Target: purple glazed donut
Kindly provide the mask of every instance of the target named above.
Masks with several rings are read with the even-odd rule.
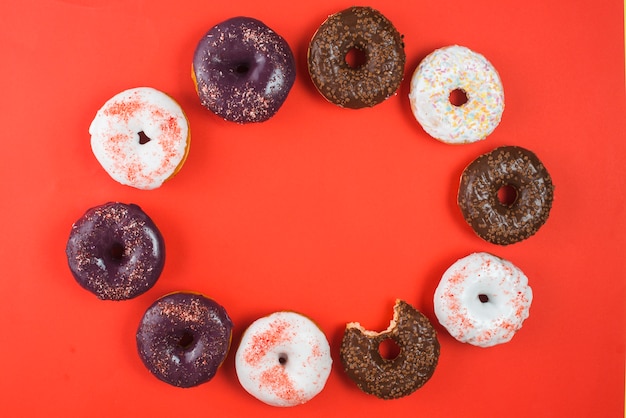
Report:
[[[124,300],[133,298],[147,291],[155,284],[163,269],[165,257],[164,241],[160,232],[152,220],[137,205],[112,202],[89,209],[79,220],[73,224],[66,248],[68,263],[73,276],[82,287],[104,300]]]
[[[219,116],[227,120],[242,123],[266,121],[276,113],[285,100],[295,80],[295,62],[291,49],[285,40],[259,20],[246,17],[235,17],[216,25],[205,34],[199,42],[195,51],[192,66],[192,76],[201,104]]]
[[[200,294],[188,292],[176,292],[162,297],[152,304],[146,311],[141,321],[136,334],[137,347],[141,360],[151,373],[159,379],[174,386],[186,388],[196,386],[212,379],[223,362],[230,347],[233,324],[225,309],[213,300]]]

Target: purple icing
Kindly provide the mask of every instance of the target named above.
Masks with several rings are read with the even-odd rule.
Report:
[[[163,269],[165,257],[164,241],[154,222],[137,205],[110,202],[90,209],[73,225],[66,248],[66,254],[71,272],[80,285],[102,299],[109,300],[124,300],[133,298],[147,291],[155,284]]]
[[[227,120],[241,123],[265,121],[272,117],[284,102],[295,80],[295,62],[292,51],[286,41],[263,23],[253,18],[236,17],[218,24],[208,31],[199,42],[194,54],[193,69],[199,97],[202,104],[217,115]]]
[[[187,388],[199,385],[212,379],[226,357],[230,346],[233,324],[225,309],[213,300],[196,293],[180,292],[167,295],[154,302],[146,311],[140,323],[136,336],[139,355],[145,366],[159,379],[174,386]]]

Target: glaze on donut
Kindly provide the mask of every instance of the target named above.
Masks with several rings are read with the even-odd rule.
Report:
[[[89,128],[92,150],[96,158],[108,174],[115,180],[122,184],[145,190],[158,188],[166,181],[178,173],[185,161],[189,150],[190,134],[187,118],[179,105],[169,96],[153,88],[141,87],[124,91],[109,99],[97,113]]]
[[[217,115],[227,120],[242,123],[267,121],[276,113],[285,101],[295,80],[295,62],[292,51],[285,40],[259,20],[246,17],[235,17],[216,25],[205,34],[199,42],[195,50],[192,67],[192,76],[201,104]]]
[[[124,300],[133,298],[147,291],[155,284],[163,269],[165,257],[164,241],[154,222],[137,205],[112,202],[88,210],[84,215],[73,224],[66,248],[66,253],[70,269],[77,282],[85,289],[95,294],[98,298],[108,300]]]
[[[346,326],[340,350],[341,361],[345,371],[361,390],[383,399],[395,399],[409,395],[421,387],[431,378],[438,363],[440,347],[435,330],[428,318],[404,301],[397,300],[394,307],[394,317],[386,331],[378,332],[365,330],[359,323],[350,323]],[[399,346],[400,351],[397,357],[390,359],[381,356],[379,345],[389,338]]]
[[[502,84],[498,73],[490,62],[483,56],[465,47],[455,45],[438,49],[422,60],[412,76],[409,97],[414,116],[429,135],[445,143],[458,144],[475,142],[486,138],[499,125],[504,109],[504,94]],[[463,94],[467,100],[463,103],[453,104],[450,97],[455,91]]]
[[[462,342],[482,347],[487,347],[508,342],[521,327],[523,322],[529,315],[529,311],[532,300],[532,291],[528,284],[528,279],[521,270],[508,261],[487,253],[475,253],[461,259],[454,263],[444,274],[434,294],[434,303],[435,313],[439,321],[454,338]]]
[[[351,7],[328,17],[315,33],[310,42],[308,52],[308,66],[310,77],[318,90],[328,101],[342,107],[356,109],[375,106],[395,94],[403,78],[405,59],[404,45],[402,37],[390,21],[379,12],[369,7]],[[353,68],[345,58],[352,51],[359,51],[363,56],[363,62]]]
[[[547,220],[552,206],[554,187],[550,176],[543,164],[531,151],[515,146],[503,146],[476,158],[462,173],[457,199],[459,207],[466,221],[480,237],[489,242],[500,245],[507,245],[521,241],[535,234]],[[501,203],[497,193],[504,187],[512,188],[516,195],[512,202]]]
[[[332,361],[329,344],[324,334],[316,324],[308,318],[295,312],[277,312],[268,316],[258,319],[245,331],[236,354],[235,362],[237,375],[242,387],[249,393],[266,404],[281,407],[289,407],[299,405],[307,402],[321,392],[331,371]]]
[[[159,379],[171,385],[184,388],[196,386],[211,380],[215,375],[226,357],[230,347],[233,324],[225,309],[215,301],[200,294],[188,292],[178,292],[161,297],[148,308],[141,319],[136,335],[137,348],[141,360],[151,373]]]

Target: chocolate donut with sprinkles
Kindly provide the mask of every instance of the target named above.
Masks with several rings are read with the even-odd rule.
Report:
[[[461,176],[457,199],[462,215],[478,236],[491,243],[501,245],[509,245],[526,239],[533,235],[545,224],[551,211],[554,189],[551,177],[544,165],[533,152],[517,146],[502,146],[478,157],[466,167]]]
[[[424,385],[433,375],[439,359],[440,347],[435,330],[428,318],[409,304],[398,299],[394,306],[394,316],[388,328],[381,332],[365,330],[359,323],[347,323],[340,349],[341,362],[346,373],[363,392],[385,399],[397,399],[409,395]],[[391,358],[382,357],[380,347],[386,340],[391,340],[400,348],[399,353]]]
[[[192,78],[202,105],[226,120],[240,123],[263,122],[274,116],[286,99],[295,81],[295,62],[293,54],[286,40],[260,21],[249,17],[235,17],[218,24],[209,30],[199,41],[194,54],[192,66]]]
[[[137,348],[140,358],[148,370],[160,380],[176,387],[188,388],[208,382],[213,378],[225,359],[230,347],[233,324],[224,307],[212,299],[198,293],[190,292],[176,292],[161,297],[146,310],[140,322],[136,335]]]
[[[72,225],[71,232],[66,247],[66,255],[70,269],[75,279],[82,287],[104,300],[124,300],[133,298],[152,288],[161,274],[165,260],[165,250],[164,241],[160,232],[148,215],[138,205],[111,202],[90,209]]]
[[[395,94],[403,78],[405,57],[403,38],[391,22],[378,11],[368,7],[351,7],[328,17],[317,30],[310,42],[308,50],[308,66],[310,77],[318,91],[329,101],[341,107],[356,109],[375,106]],[[348,57],[355,58],[350,63]]]

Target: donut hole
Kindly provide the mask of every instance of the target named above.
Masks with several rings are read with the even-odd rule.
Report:
[[[247,63],[239,63],[234,66],[234,73],[242,76],[247,74],[250,70],[250,65]]]
[[[457,89],[452,90],[449,95],[449,100],[452,105],[458,107],[462,106],[468,102],[468,96],[465,90],[464,90],[460,88],[455,88]]]
[[[194,334],[189,331],[184,331],[178,341],[178,347],[182,348],[184,350],[190,349],[195,340]]]
[[[118,242],[114,242],[109,249],[109,255],[111,260],[119,262],[123,259],[125,251],[125,248],[123,244]]]
[[[345,56],[345,61],[348,66],[353,69],[357,69],[361,67],[365,64],[367,60],[367,56],[364,50],[360,48],[355,46],[355,47],[350,48],[347,52]]]
[[[517,189],[513,186],[506,184],[498,188],[497,194],[497,198],[500,204],[504,206],[510,207],[517,201],[518,195]]]
[[[139,133],[138,131],[139,140],[139,144],[143,145],[151,141],[151,138],[146,135],[145,132],[141,131]]]
[[[478,295],[478,298],[481,303],[488,303],[489,301],[489,296],[486,294],[482,294],[482,293]]]
[[[286,365],[288,358],[287,354],[283,353],[280,353],[278,357],[278,361],[280,365]]]
[[[396,341],[391,338],[386,338],[379,343],[378,350],[381,357],[386,360],[393,360],[399,356],[401,351],[400,346],[396,342]]]

